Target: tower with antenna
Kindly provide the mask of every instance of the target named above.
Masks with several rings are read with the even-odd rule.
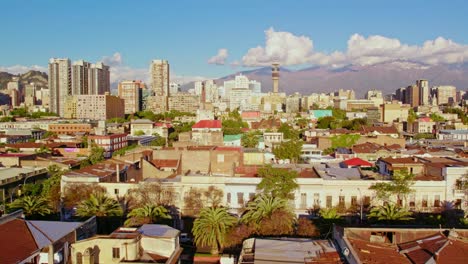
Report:
[[[280,64],[276,62],[273,62],[272,65],[272,73],[273,89],[273,93],[277,94],[279,91],[279,73],[280,69],[279,66]]]

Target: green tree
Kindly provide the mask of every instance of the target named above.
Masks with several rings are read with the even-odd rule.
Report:
[[[99,217],[112,216],[121,216],[123,212],[121,207],[118,201],[114,199],[109,197],[103,193],[97,193],[95,194],[91,194],[88,199],[84,200],[77,206],[76,215],[82,217],[86,217],[95,216]]]
[[[411,124],[415,122],[418,118],[418,116],[413,109],[409,109],[408,111],[408,115],[407,122]]]
[[[430,119],[431,117],[432,121],[437,122],[442,122],[446,121],[445,118],[444,118],[441,116],[435,113],[432,113],[430,116]]]
[[[401,221],[412,220],[413,218],[411,217],[412,213],[408,211],[404,208],[400,207],[393,203],[387,203],[387,204],[377,207],[372,208],[368,217],[377,219],[379,221]]]
[[[194,222],[192,232],[194,236],[194,240],[197,246],[207,246],[211,247],[211,255],[218,255],[219,251],[225,246],[226,236],[231,228],[238,222],[236,218],[228,213],[227,209],[219,207],[217,208],[205,208],[201,210],[200,215]]]
[[[14,210],[18,210],[21,209],[25,215],[27,217],[36,216],[40,215],[41,216],[47,215],[51,213],[51,209],[49,205],[49,201],[43,197],[39,196],[24,196],[21,198],[17,199],[12,203],[10,205],[10,209]]]
[[[337,128],[337,123],[338,123],[334,117],[332,116],[327,116],[323,117],[320,117],[317,121],[317,125],[315,126],[319,129],[333,129]]]
[[[331,138],[332,148],[335,149],[339,147],[351,147],[359,140],[361,136],[358,134],[341,134],[343,135],[339,135],[333,136]]]
[[[128,226],[140,226],[143,224],[154,224],[158,222],[163,219],[170,219],[171,217],[168,211],[165,207],[157,205],[145,205],[145,206],[133,209],[127,216],[128,218],[123,225]]]
[[[48,131],[47,131],[43,134],[42,138],[44,139],[45,138],[54,137],[58,135],[54,132]]]
[[[283,133],[284,138],[287,139],[298,140],[299,138],[299,131],[294,129],[294,128],[289,125],[285,123],[282,123],[278,129],[278,133],[279,132]]]
[[[273,235],[271,236],[289,235],[293,234],[294,230],[295,220],[296,222],[295,215],[287,211],[281,210],[274,211],[270,217],[262,219],[262,220],[257,231],[260,235],[268,236]]]
[[[248,132],[250,133],[243,134],[241,138],[241,145],[246,148],[256,148],[258,145],[259,141],[258,134],[254,132]]]
[[[281,198],[282,199],[294,199],[294,191],[299,187],[296,180],[297,176],[297,172],[293,170],[289,170],[280,168],[274,168],[270,165],[265,167],[258,170],[258,176],[262,178],[261,182],[257,185],[257,190],[261,191],[264,195]]]
[[[150,145],[153,146],[165,146],[166,144],[166,139],[163,137],[158,136],[155,140],[151,141]]]
[[[290,161],[294,163],[298,161],[300,157],[302,149],[303,141],[301,140],[288,140],[290,141],[286,141],[282,142],[279,146],[275,146],[273,149],[273,153],[277,159],[289,159]]]
[[[275,211],[281,210],[290,213],[290,217],[294,219],[294,215],[291,210],[287,200],[282,198],[265,195],[258,195],[254,200],[249,202],[247,205],[245,213],[242,215],[241,222],[243,223],[250,224],[258,228],[262,220],[266,218],[270,218]]]
[[[134,132],[134,135],[137,136],[141,136],[145,135],[145,132],[141,130],[138,130]]]
[[[378,199],[385,201],[389,201],[390,197],[394,196],[404,198],[413,191],[411,187],[414,183],[414,175],[410,173],[405,169],[400,170],[395,171],[391,181],[387,182],[382,182],[373,184],[369,189],[374,190],[376,193]]]
[[[104,149],[100,147],[99,148],[96,144],[92,144],[90,155],[89,154],[88,159],[92,165],[96,164],[104,160]]]
[[[76,206],[85,200],[89,198],[91,194],[106,193],[106,189],[103,187],[96,184],[86,184],[77,183],[73,184],[67,184],[64,189],[63,196],[63,200],[65,208],[72,208]]]
[[[330,208],[324,208],[320,209],[319,213],[320,213],[321,218],[326,219],[340,219],[341,217],[338,213],[337,209],[334,207]]]

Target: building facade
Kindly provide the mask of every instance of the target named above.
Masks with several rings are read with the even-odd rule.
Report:
[[[49,90],[50,88],[49,104],[50,112],[56,113],[60,116],[64,116],[65,98],[68,96],[73,94],[72,90],[71,65],[71,61],[67,58],[53,58],[49,60],[48,68],[49,68],[48,80]]]
[[[107,94],[102,95],[76,95],[76,119],[106,120],[112,118],[124,118],[124,100],[118,97]]]
[[[118,90],[118,96],[124,100],[125,107],[124,105],[125,111],[124,109],[125,114],[132,114],[142,110],[143,106],[142,87],[145,85],[140,81],[134,81],[126,80],[128,81],[123,81],[119,83]]]

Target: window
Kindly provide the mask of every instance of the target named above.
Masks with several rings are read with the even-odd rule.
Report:
[[[401,197],[398,195],[397,198],[397,205],[401,207],[403,205],[403,201]]]
[[[119,194],[119,189],[114,189],[114,194],[117,195]]]
[[[327,196],[326,199],[326,206],[327,208],[331,208],[333,206],[332,203],[332,196]]]
[[[230,204],[231,202],[231,193],[227,193],[227,203]]]
[[[357,206],[358,205],[357,200],[357,196],[352,196],[351,199],[351,206]]]
[[[244,203],[244,194],[240,192],[238,192],[237,195],[237,202],[239,205],[243,205]]]
[[[120,248],[112,248],[112,257],[115,259],[120,259]]]
[[[414,195],[410,195],[409,202],[409,206],[411,207],[415,207],[415,195],[413,194]]]
[[[422,198],[422,207],[428,207],[428,195],[423,195]]]
[[[249,201],[253,201],[255,197],[255,193],[249,193]]]
[[[434,200],[434,207],[440,207],[440,195],[435,195]]]
[[[371,202],[370,203],[371,199],[370,196],[364,196],[364,199],[363,204],[365,207],[369,207]]]
[[[300,204],[301,208],[306,208],[307,206],[307,193],[301,193],[301,202]]]
[[[314,207],[316,207],[320,206],[320,194],[318,193],[314,193]]]
[[[224,155],[222,154],[218,154],[217,157],[217,162],[219,163],[223,163],[224,161]]]
[[[344,207],[345,205],[345,196],[339,196],[339,205],[340,207]]]

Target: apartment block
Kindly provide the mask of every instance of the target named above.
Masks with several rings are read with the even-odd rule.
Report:
[[[124,100],[118,97],[107,94],[103,95],[76,95],[76,119],[106,120],[112,118],[124,118]],[[73,100],[70,101],[73,102]]]
[[[142,110],[143,108],[143,95],[142,90],[145,84],[141,81],[130,80],[126,80],[119,83],[118,90],[118,96],[124,100],[124,105],[125,111],[124,109],[125,114],[132,114]]]

